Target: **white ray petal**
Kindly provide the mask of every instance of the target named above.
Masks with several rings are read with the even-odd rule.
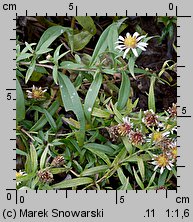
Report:
[[[136,37],[136,39],[139,35],[138,31],[137,33],[136,31],[133,35],[133,37]]]
[[[143,42],[139,42],[138,45],[145,46],[145,47],[149,44],[144,42]]]
[[[121,36],[119,36],[118,39],[124,41],[124,38]]]
[[[146,50],[143,46],[137,45],[137,47],[144,51],[146,51]]]
[[[137,39],[136,38],[137,42],[146,37],[147,36],[143,35],[141,37],[140,35]]]
[[[123,58],[125,58],[130,49],[131,48],[127,48],[124,53]]]
[[[164,170],[164,167],[161,167],[160,172],[160,174],[162,174]]]
[[[136,49],[134,48],[132,48],[132,50],[135,56],[138,57],[138,54]]]
[[[166,168],[169,170],[171,170],[171,167],[168,165],[166,165]]]

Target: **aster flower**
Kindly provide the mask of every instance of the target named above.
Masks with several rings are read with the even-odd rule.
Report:
[[[60,156],[56,156],[51,163],[51,166],[55,167],[59,167],[63,166],[65,161],[63,156],[59,155]]]
[[[130,121],[130,118],[128,117],[123,117],[123,124],[119,124],[118,127],[118,134],[119,132],[120,136],[124,136],[128,135],[131,131],[132,127],[132,125]]]
[[[141,132],[135,131],[137,132],[131,131],[129,135],[129,138],[132,144],[137,145],[142,145],[145,141],[144,136]]]
[[[157,146],[163,150],[165,153],[166,151],[167,153],[168,149],[169,151],[172,145],[172,140],[169,138],[163,137],[161,140],[156,143],[156,147]]]
[[[160,129],[157,129],[157,130],[150,134],[149,135],[150,140],[149,138],[150,141],[152,139],[154,144],[158,144],[160,142],[164,139],[167,138],[167,137],[170,133],[166,131],[167,132],[160,131]]]
[[[111,141],[117,141],[119,137],[118,126],[116,125],[114,126],[113,126],[106,128],[109,134],[111,139],[113,140]]]
[[[147,45],[149,44],[141,41],[139,41],[145,38],[147,36],[141,35],[143,36],[139,36],[139,33],[137,32],[134,33],[132,37],[128,31],[125,38],[121,36],[119,36],[118,41],[117,40],[116,44],[120,44],[114,48],[121,50],[120,51],[126,50],[125,51],[123,55],[123,58],[125,58],[127,54],[130,50],[131,49],[136,58],[137,56],[138,58],[138,53],[136,49],[138,48],[142,50],[142,51],[146,51],[146,49]]]
[[[39,178],[39,181],[45,183],[51,183],[53,180],[53,174],[48,170],[40,170],[37,174]]]
[[[158,124],[158,117],[154,112],[154,111],[150,109],[151,110],[144,111],[144,118],[142,120],[147,127],[151,127],[159,125]]]
[[[168,149],[168,152],[167,150],[166,154],[173,162],[176,161],[177,157],[177,147],[176,142],[174,142],[170,144],[170,149]]]
[[[22,177],[23,176],[28,175],[26,173],[21,171],[20,169],[19,172],[16,172],[16,180]],[[16,183],[17,187],[21,182],[22,181],[17,181]]]
[[[156,165],[154,169],[154,171],[158,169],[158,168],[162,168],[160,170],[160,174],[162,174],[166,167],[168,170],[172,170],[171,169],[173,166],[172,162],[166,154],[161,154],[157,156],[155,154],[155,157],[151,159],[153,160],[152,164],[155,165]]]
[[[177,146],[175,146],[171,148],[171,153],[170,151],[172,159],[175,160],[177,159]]]
[[[27,94],[27,97],[30,98],[36,99],[36,100],[44,98],[44,93],[48,90],[46,89],[42,90],[42,89],[40,86],[39,88],[34,86],[33,84],[32,91],[28,90],[26,90]]]
[[[168,109],[169,110],[167,110],[170,115],[170,116],[168,117],[173,118],[177,117],[177,104],[173,103],[171,108],[170,106]]]

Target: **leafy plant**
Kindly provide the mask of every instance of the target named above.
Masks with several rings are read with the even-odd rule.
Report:
[[[158,90],[162,91],[162,86],[174,89],[176,85],[174,76],[176,64],[175,60],[165,60],[161,68],[152,70],[146,67],[143,57],[153,37],[148,35],[138,24],[134,27],[141,33],[130,34],[130,27],[129,18],[121,17],[111,18],[87,17],[78,16],[68,18],[60,25],[56,24],[54,18],[37,18],[38,22],[48,28],[33,42],[23,41],[19,34],[16,49],[17,80],[16,78],[17,94],[17,159],[21,161],[23,165],[17,166],[16,183],[18,189],[124,189],[128,190],[141,189],[158,189],[162,187],[173,190],[176,186],[176,169],[177,107],[175,102],[165,109],[158,104],[159,99],[157,95]],[[175,27],[175,20],[170,21],[163,18],[157,22],[163,22],[165,27],[162,31],[171,24]],[[135,97],[141,86],[141,80],[145,81],[145,90]],[[147,105],[142,107],[141,96],[146,97]],[[141,60],[145,66],[139,65]],[[154,42],[158,43],[154,37]]]

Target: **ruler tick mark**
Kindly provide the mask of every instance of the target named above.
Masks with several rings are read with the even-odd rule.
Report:
[[[118,194],[117,190],[115,191],[116,195],[116,206],[118,203]]]
[[[187,15],[183,15],[179,16],[176,17],[180,18],[191,18],[191,16]]]
[[[66,200],[68,197],[68,192],[67,189],[65,194]]]
[[[181,118],[182,117],[187,118],[191,118],[191,116],[189,115],[184,116],[186,115],[180,115],[176,117]]]

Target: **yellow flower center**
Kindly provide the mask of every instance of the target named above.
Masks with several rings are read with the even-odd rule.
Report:
[[[42,93],[43,95],[42,91],[38,90],[34,90],[33,93],[33,97],[36,98],[41,98],[43,96]]]
[[[23,175],[19,172],[16,172],[16,178],[21,177]]]
[[[137,42],[135,37],[129,36],[130,37],[126,37],[124,40],[124,45],[129,48],[136,48],[136,46]]]
[[[157,142],[161,140],[163,137],[162,133],[158,132],[154,132],[153,135],[153,140]]]
[[[157,164],[161,167],[165,167],[168,163],[168,159],[166,155],[162,154],[160,155],[156,158]]]
[[[177,158],[177,147],[173,147],[171,153],[174,159]]]

